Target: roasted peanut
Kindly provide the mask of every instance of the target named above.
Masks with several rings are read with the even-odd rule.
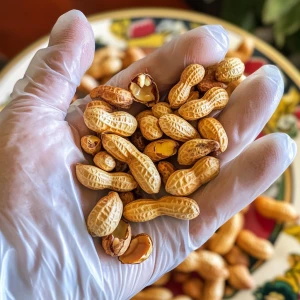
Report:
[[[178,141],[185,142],[191,139],[198,138],[199,138],[199,134],[194,127],[187,122],[187,121],[180,117],[174,114],[168,114],[159,118],[159,124],[162,131],[168,136],[173,139]]]
[[[112,86],[100,85],[92,90],[90,93],[90,96],[92,100],[104,100],[113,106],[125,109],[131,108],[130,107],[133,102],[133,98],[130,92],[124,89],[117,87]]]
[[[220,146],[218,142],[213,140],[205,139],[193,139],[186,142],[179,148],[177,160],[180,165],[189,165],[193,164],[198,160],[203,157],[209,154],[210,152],[218,150]]]
[[[169,178],[165,187],[166,190],[169,194],[179,196],[184,196],[192,194],[195,191],[202,185],[210,181],[218,175],[220,169],[220,165],[219,160],[213,157],[207,156],[197,161],[192,168],[188,169],[184,169],[178,170],[171,174]]]
[[[223,152],[227,149],[228,145],[228,138],[224,128],[220,122],[214,118],[208,117],[200,120],[199,121],[198,125],[198,129],[200,133],[203,138],[208,139],[214,140],[218,142],[220,146],[220,151]]]
[[[96,100],[89,102],[86,107],[86,108],[95,107],[100,108],[106,111],[107,112],[111,113],[115,111],[115,108],[111,105],[105,101],[103,100]]]
[[[126,173],[118,172],[120,173],[109,173],[98,168],[94,166],[89,165],[77,164],[76,167],[76,172],[77,178],[81,184],[90,189],[95,190],[100,190],[108,188],[115,191],[124,192],[133,190],[137,187],[137,183],[134,178],[130,175]]]
[[[166,273],[155,282],[154,281],[153,286],[160,286],[164,285],[169,282],[171,275],[169,271],[168,273]]]
[[[133,134],[137,127],[137,122],[135,118],[130,114],[126,112],[122,111],[112,112],[114,113],[109,113],[104,110],[100,108],[94,107],[87,107],[84,113],[84,121],[87,127],[92,130],[98,133],[109,132],[115,133],[122,136],[129,136]]]
[[[197,202],[192,199],[184,197],[164,196],[158,200],[146,199],[141,199],[131,202],[124,207],[123,216],[128,220],[132,222],[145,222],[156,218],[160,216],[167,215],[178,219],[189,220],[196,218],[199,214],[200,210]]]
[[[257,237],[254,233],[248,230],[242,230],[239,234],[236,241],[237,245],[238,246],[247,253],[256,258],[264,260],[270,259],[273,254],[274,250],[273,246],[268,240]]]
[[[171,300],[173,296],[172,292],[166,288],[162,287],[150,287],[145,289],[130,299],[133,300]]]
[[[158,168],[157,166],[158,171],[160,174],[162,178],[163,183],[166,184],[167,181],[171,174],[175,172],[176,170],[176,169],[172,163],[166,161],[162,161],[158,163]]]
[[[229,50],[226,55],[226,57],[233,57],[238,58],[244,63],[246,63],[251,57],[253,53],[255,45],[254,46],[254,41],[252,38],[248,37],[245,37],[240,44],[237,49],[233,50]]]
[[[170,139],[161,139],[152,142],[145,147],[144,154],[145,154],[149,157],[150,157],[153,162],[156,162],[160,160],[165,159],[174,155],[177,153],[177,149],[179,146],[178,142],[175,141]]]
[[[215,79],[215,74],[217,65],[213,65],[205,69],[205,75],[203,79],[197,86],[198,90],[201,92],[206,92],[210,89],[214,87],[218,87],[221,88],[226,89],[227,85],[224,83],[220,82]]]
[[[186,120],[196,120],[202,118],[206,116],[214,110],[218,110],[224,108],[228,102],[229,97],[225,89],[216,87],[207,91],[201,99],[197,100],[193,100],[186,103],[180,107],[178,111],[181,116]]]
[[[244,265],[235,265],[233,266],[229,266],[229,276],[228,281],[231,286],[236,289],[249,289],[254,288],[255,284],[254,280],[251,275],[248,268]]]
[[[127,47],[129,48],[125,51],[125,55],[123,59],[123,66],[124,70],[126,68],[133,63],[145,57],[146,55],[144,51],[140,48],[139,47],[135,47],[131,46],[133,47]]]
[[[257,197],[254,203],[256,210],[264,217],[272,219],[278,222],[295,222],[298,218],[299,220],[299,214],[295,208],[295,207],[290,204],[291,203],[276,200],[270,197],[264,195],[260,195],[262,196]]]
[[[130,91],[133,96],[134,100],[141,103],[147,105],[145,106],[151,107],[156,104],[159,100],[159,92],[157,86],[152,77],[148,74],[144,73],[140,73],[133,78],[129,84],[128,90]]]
[[[230,251],[225,254],[227,255],[224,255],[225,260],[231,265],[238,265],[236,264],[242,265],[240,264],[247,266],[245,267],[249,267],[250,263],[250,261],[249,256],[242,251],[239,247],[235,246],[233,246],[230,250]]]
[[[196,300],[201,300],[202,298],[203,288],[204,284],[203,281],[198,278],[191,278],[191,279],[183,283],[182,288],[184,293],[189,296]]]
[[[99,84],[95,78],[87,74],[84,74],[81,79],[80,84],[78,87],[78,90],[83,92],[86,93],[90,93],[92,89],[93,89],[99,85]]]
[[[196,85],[203,79],[205,72],[204,67],[198,64],[191,64],[185,68],[181,75],[180,80],[170,91],[168,97],[168,98],[171,108],[176,109],[178,108],[186,102],[189,96],[192,87]]]
[[[112,233],[117,227],[120,221],[122,215],[123,205],[121,200],[116,192],[109,192],[108,195],[102,198],[98,201],[96,205],[90,213],[87,219],[87,228],[89,232],[92,236],[96,236],[100,237],[108,235]]]
[[[96,155],[101,149],[101,139],[96,136],[90,135],[86,135],[81,138],[81,146],[83,150],[87,153],[92,155]]]
[[[128,163],[130,170],[142,189],[149,194],[158,193],[160,189],[161,183],[161,179],[159,174],[154,164],[150,158],[146,155],[138,151],[130,142],[123,138],[117,135],[111,134],[103,134],[102,137],[103,143],[103,147],[113,156],[120,161]]]
[[[124,264],[138,264],[146,260],[151,254],[153,249],[153,245],[152,240],[148,234],[142,233],[132,237],[129,247],[123,255],[119,256],[119,260]]]
[[[229,252],[232,248],[240,231],[242,230],[244,223],[244,218],[242,214],[236,214],[223,225],[222,225],[216,233],[209,239],[208,244],[208,249],[219,254],[223,255]]]
[[[200,99],[200,96],[199,91],[191,91],[189,96],[186,102],[192,101],[193,100]]]
[[[187,273],[193,272],[197,270],[198,269],[199,261],[199,256],[197,252],[195,251],[194,251],[190,253],[182,263],[177,266],[175,270],[180,272]]]
[[[116,164],[116,162],[114,158],[109,154],[105,151],[99,151],[95,156],[93,160],[96,166],[105,171],[111,171],[115,168]]]
[[[226,83],[238,80],[243,74],[245,67],[245,66],[242,61],[238,58],[226,58],[218,64],[216,68],[216,71],[215,76],[217,80]]]
[[[163,133],[160,128],[158,123],[158,119],[156,117],[152,116],[149,115],[142,118],[141,119],[139,123],[140,128],[141,132],[145,139],[149,140],[151,141],[156,140],[162,137]]]
[[[173,112],[169,104],[165,102],[160,102],[156,104],[152,107],[152,111],[153,115],[157,118],[161,118],[160,117],[166,114],[172,114]]]
[[[137,116],[136,114],[136,119],[138,123],[139,124],[140,124],[140,120],[144,117],[149,115],[153,116],[153,114],[152,110],[148,109],[149,110],[145,110],[141,111]]]
[[[224,279],[220,278],[216,279],[210,280],[205,281],[203,289],[203,292],[201,300],[219,300],[223,299],[224,290],[225,286],[225,282]]]
[[[147,143],[147,141],[142,134],[141,131],[137,130],[133,133],[133,134],[130,139],[132,143],[139,151],[143,152],[146,147]]]
[[[121,192],[120,191],[119,196],[122,201],[124,206],[129,203],[135,200],[135,196],[134,196],[133,192]]]

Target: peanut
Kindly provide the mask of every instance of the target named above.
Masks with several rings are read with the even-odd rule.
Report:
[[[228,102],[229,97],[225,89],[214,87],[206,92],[202,98],[198,100],[193,100],[186,103],[180,107],[178,111],[181,116],[186,120],[196,120],[202,118],[206,116],[214,110],[223,109]]]
[[[161,118],[160,117],[166,114],[171,114],[173,113],[172,109],[171,109],[169,104],[165,102],[160,102],[156,104],[152,107],[152,111],[153,115],[157,118]]]
[[[177,266],[175,270],[180,272],[187,273],[193,272],[197,270],[198,268],[199,260],[199,256],[197,252],[195,251],[194,251],[190,253],[182,263]]]
[[[99,85],[96,79],[93,77],[87,74],[84,74],[81,79],[80,84],[78,87],[78,90],[83,92],[86,93],[90,93],[92,89],[93,89]]]
[[[144,154],[138,151],[130,142],[123,138],[117,135],[111,134],[103,134],[102,137],[103,143],[103,147],[113,156],[120,161],[128,163],[130,170],[142,189],[149,194],[158,193],[160,189],[161,183],[161,179],[159,174],[154,164],[150,158]]]
[[[124,69],[128,67],[130,65],[136,61],[137,61],[145,57],[146,55],[144,51],[141,48],[137,47],[128,47],[128,48],[125,53],[125,55],[123,59],[123,67]]]
[[[130,114],[126,112],[120,111],[109,113],[104,110],[100,108],[94,107],[90,107],[85,110],[84,115],[84,121],[87,127],[92,130],[98,133],[109,132],[115,133],[122,136],[131,136],[137,128],[137,122],[135,118]]]
[[[163,287],[149,287],[151,288],[147,288],[136,295],[132,298],[130,299],[133,300],[171,300],[173,296],[172,292],[168,289]]]
[[[120,172],[118,173],[108,173],[96,167],[90,165],[76,164],[76,172],[77,178],[81,184],[90,189],[95,190],[100,190],[108,188],[117,191],[123,192],[130,191],[136,188],[137,184],[133,177],[129,174]]]
[[[144,117],[149,115],[153,116],[153,114],[152,110],[148,109],[149,110],[145,110],[141,111],[137,116],[136,114],[136,119],[138,123],[139,124],[140,124],[140,120]]]
[[[114,158],[109,154],[105,151],[99,151],[95,156],[93,160],[96,166],[103,170],[108,172],[113,170],[115,168],[116,164],[116,162]]]
[[[220,166],[219,160],[213,157],[207,156],[197,161],[192,168],[188,169],[184,169],[178,170],[171,174],[169,178],[165,187],[166,190],[169,194],[177,196],[184,196],[192,194],[195,191],[203,184],[208,182],[217,176],[219,172]]]
[[[189,296],[196,300],[201,300],[202,298],[203,288],[204,284],[203,281],[198,278],[191,278],[190,280],[183,283],[182,288],[184,293]]]
[[[186,102],[187,102],[198,99],[200,98],[199,91],[191,91],[188,98]]]
[[[162,286],[168,283],[170,279],[171,275],[169,271],[168,273],[166,273],[155,282],[154,281],[153,286]]]
[[[131,202],[135,200],[135,196],[134,196],[133,192],[129,192],[131,191],[127,192],[121,192],[120,191],[119,196],[122,201],[124,206]]]
[[[192,87],[196,85],[203,79],[205,72],[204,67],[198,64],[191,64],[185,68],[181,75],[180,80],[170,91],[168,97],[168,98],[171,108],[176,109],[186,102],[189,96]]]
[[[185,142],[191,139],[198,138],[199,138],[199,134],[195,129],[195,128],[182,118],[174,114],[168,114],[159,118],[159,124],[162,131],[168,136],[173,139],[178,141]]]
[[[147,143],[147,141],[139,130],[136,130],[131,137],[131,141],[134,146],[140,151],[143,152],[146,147]]]
[[[224,257],[227,262],[231,265],[235,265],[239,264],[240,265],[244,265],[249,268],[250,262],[249,256],[242,251],[239,247],[235,246],[233,246],[230,251],[225,254]]]
[[[123,205],[121,200],[116,192],[109,192],[108,195],[102,198],[98,201],[96,205],[90,213],[87,219],[87,228],[89,232],[92,236],[96,236],[100,237],[108,235],[112,233],[117,227],[120,221],[122,215]]]
[[[208,244],[208,249],[219,254],[223,255],[229,252],[232,248],[240,231],[242,230],[244,223],[244,219],[242,214],[236,214],[223,225],[222,225],[216,233],[209,239]]]
[[[278,222],[295,222],[299,217],[299,215],[296,209],[289,203],[281,201],[278,201],[270,197],[263,195],[261,195],[255,200],[254,204],[257,211],[263,216],[267,218],[272,219]]]
[[[273,254],[274,250],[273,246],[268,240],[257,237],[254,233],[248,230],[242,230],[239,234],[236,241],[237,245],[238,246],[247,253],[256,258],[264,260],[270,259]]]
[[[140,125],[140,129],[142,134],[146,139],[151,141],[156,140],[162,137],[163,133],[160,128],[158,124],[158,120],[156,117],[152,116],[146,116],[142,118],[141,119],[139,125]]]
[[[231,286],[236,289],[250,289],[254,287],[255,285],[254,280],[251,275],[247,267],[243,265],[235,265],[233,266],[229,266],[229,276],[228,281]]]
[[[224,291],[225,287],[225,283],[224,279],[220,278],[222,279],[217,279],[209,280],[205,281],[205,283],[203,289],[203,295],[201,299],[202,300],[222,300],[223,298]]]
[[[214,118],[208,117],[200,120],[199,121],[198,125],[198,129],[200,133],[203,138],[208,139],[214,140],[218,142],[220,146],[220,151],[222,152],[226,151],[226,150],[228,146],[228,138],[224,128],[219,121]]]
[[[145,154],[149,157],[150,157],[153,162],[156,162],[160,160],[165,159],[174,155],[177,153],[177,149],[179,145],[176,141],[169,139],[161,139],[152,142],[145,147],[144,154]]]
[[[96,136],[90,135],[86,135],[81,138],[81,146],[83,150],[87,153],[92,155],[96,155],[101,149],[101,139]]]
[[[160,174],[162,178],[162,180],[164,184],[165,185],[167,181],[171,174],[175,172],[176,170],[172,163],[166,161],[162,161],[160,162],[159,162],[157,167],[158,171]]]
[[[193,164],[199,159],[209,154],[210,152],[218,150],[220,146],[218,142],[213,140],[203,139],[193,139],[186,142],[179,148],[177,160],[180,165],[189,165]]]
[[[238,58],[226,58],[218,64],[216,68],[216,71],[215,76],[217,80],[226,83],[238,80],[243,74],[245,67],[245,66],[242,61]]]
[[[165,215],[179,219],[188,220],[194,219],[199,215],[200,211],[199,207],[196,201],[192,199],[184,197],[164,196],[158,200],[146,199],[141,199],[131,202],[124,207],[123,216],[128,220],[132,222],[145,222],[156,218],[157,217]]]
[[[133,102],[133,98],[130,92],[124,89],[117,87],[112,86],[100,85],[92,90],[90,93],[90,96],[92,100],[104,100],[108,103],[116,107],[127,109],[131,106]]]
[[[95,107],[97,107],[102,109],[106,111],[107,112],[111,113],[115,111],[115,108],[111,105],[103,100],[94,100],[87,104],[86,108]]]

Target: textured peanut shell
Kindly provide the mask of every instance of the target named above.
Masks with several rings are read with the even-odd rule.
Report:
[[[191,279],[183,283],[182,288],[183,292],[194,299],[199,300],[203,298],[201,298],[203,291],[204,282],[198,278],[191,278]]]
[[[238,58],[226,58],[218,64],[216,68],[216,71],[215,76],[217,80],[226,83],[237,80],[242,76],[245,69],[245,66],[243,62]]]
[[[131,298],[131,300],[169,300],[173,299],[173,295],[171,291],[169,289],[162,287],[150,287],[146,289],[138,293],[138,294]]]
[[[204,285],[201,300],[222,300],[223,298],[225,286],[225,280],[221,278],[219,279],[207,280]]]
[[[81,138],[81,146],[83,150],[87,153],[92,155],[96,155],[101,149],[101,141],[99,137],[91,135],[86,135]]]
[[[94,89],[90,92],[90,96],[92,100],[99,100],[97,99],[103,100],[116,107],[117,107],[125,109],[131,108],[130,107],[133,102],[133,98],[130,92],[124,89],[117,87],[102,85],[100,85]]]
[[[96,100],[89,102],[86,107],[86,108],[95,107],[100,108],[106,111],[107,112],[111,113],[115,111],[116,109],[111,105],[105,101],[103,100]]]
[[[124,207],[123,216],[128,220],[134,222],[145,222],[156,218],[157,217],[165,215],[179,219],[188,220],[194,219],[199,215],[200,211],[199,207],[196,201],[192,199],[184,197],[165,196],[158,200],[146,199],[141,199],[131,202]]]
[[[136,119],[139,125],[141,119],[146,116],[150,115],[153,116],[153,114],[152,110],[148,109],[146,110],[144,110],[140,112],[140,113],[136,115]]]
[[[195,191],[202,185],[210,181],[214,178],[219,174],[220,166],[219,160],[214,157],[206,156],[197,161],[192,168],[188,169],[183,169],[175,171],[169,178],[165,187],[166,190],[169,194],[177,196],[186,196],[191,194]]]
[[[142,118],[141,119],[139,123],[140,128],[141,132],[145,139],[149,140],[151,141],[156,140],[162,137],[163,133],[160,128],[158,122],[158,118],[149,115]]]
[[[163,184],[167,184],[166,183],[171,174],[175,172],[176,170],[176,169],[173,164],[167,161],[160,161],[157,167],[158,171],[162,178]]]
[[[193,100],[186,103],[180,107],[178,111],[181,116],[186,120],[190,121],[205,117],[209,114],[214,110],[223,109],[227,105],[229,97],[225,89],[216,87],[207,91],[201,99],[197,100]]]
[[[186,102],[189,96],[192,87],[196,85],[203,79],[205,72],[204,67],[198,64],[191,64],[185,68],[181,75],[180,80],[170,91],[168,97],[168,98],[171,108],[176,109],[178,108]]]
[[[165,159],[172,156],[176,154],[179,146],[178,142],[175,141],[170,139],[159,139],[161,140],[154,141],[147,145],[144,150],[144,154],[151,158],[152,161],[155,162]]]
[[[173,112],[169,104],[165,102],[160,102],[156,104],[152,107],[152,111],[153,115],[157,118],[161,118],[160,117],[166,114],[170,114],[173,113]]]
[[[133,177],[129,174],[120,172],[116,173],[109,173],[98,168],[94,166],[89,165],[77,164],[76,167],[76,174],[77,178],[81,184],[90,189],[94,190],[98,190],[109,189],[121,192],[131,191],[137,187],[137,183]]]
[[[105,236],[111,234],[115,230],[119,223],[122,215],[123,205],[121,200],[116,192],[109,192],[108,195],[102,198],[98,201],[96,205],[90,213],[87,219],[87,228],[89,232],[92,236],[96,236],[100,237]]]
[[[221,123],[217,120],[214,118],[209,117],[199,120],[198,125],[198,130],[203,138],[217,141],[219,143],[220,147],[219,151],[223,152],[227,150],[228,145],[228,138],[225,130]]]
[[[116,162],[114,158],[109,154],[105,151],[99,151],[95,156],[93,160],[96,166],[103,170],[108,172],[113,170],[115,168],[116,164]]]
[[[256,258],[264,260],[270,259],[274,252],[274,250],[273,246],[268,240],[257,237],[254,233],[248,230],[242,230],[239,234],[237,238],[236,244],[243,250],[247,253]]]
[[[194,127],[187,122],[187,121],[180,117],[174,114],[168,114],[159,118],[159,124],[162,131],[168,136],[173,139],[178,141],[185,142],[191,139],[198,138],[199,138],[199,134]]]
[[[201,158],[207,155],[211,152],[218,150],[220,146],[218,142],[213,140],[205,139],[193,139],[186,142],[179,148],[177,160],[180,165],[191,165]]]
[[[246,266],[242,265],[235,265],[233,266],[229,266],[229,274],[228,283],[234,288],[239,290],[242,289],[250,289],[254,287],[255,283],[253,278],[250,273],[248,268]]]

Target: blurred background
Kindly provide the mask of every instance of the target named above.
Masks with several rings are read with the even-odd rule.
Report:
[[[299,68],[300,64],[300,0],[253,0],[249,1],[231,0],[127,0],[112,0],[106,1],[102,0],[45,0],[41,1],[31,0],[11,0],[2,2],[0,13],[0,58],[2,66],[17,54],[23,49],[39,38],[49,33],[53,25],[59,16],[70,9],[79,9],[86,15],[104,12],[111,10],[126,8],[145,7],[167,7],[198,11],[222,18],[243,28],[266,41],[275,47],[280,51]]]

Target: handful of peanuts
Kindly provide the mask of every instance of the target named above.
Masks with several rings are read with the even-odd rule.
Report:
[[[95,87],[95,82],[86,89],[90,94],[92,101],[87,106],[84,113],[84,122],[95,134],[82,137],[81,146],[86,153],[92,155],[96,166],[80,164],[76,165],[76,175],[79,182],[88,188],[95,190],[110,189],[108,195],[100,199],[89,215],[87,221],[87,228],[92,237],[101,237],[104,251],[111,256],[117,256],[120,262],[126,264],[137,264],[146,260],[152,253],[153,243],[149,234],[141,233],[133,236],[129,222],[145,222],[165,215],[184,220],[195,219],[200,213],[200,209],[196,201],[188,197],[203,185],[214,179],[218,175],[220,168],[218,156],[227,150],[228,144],[227,134],[221,123],[210,114],[219,111],[225,107],[233,90],[245,79],[243,62],[237,57],[228,57],[218,64],[205,68],[198,64],[191,64],[184,69],[177,84],[169,91],[167,102],[160,102],[159,91],[154,79],[147,73],[137,74],[128,84],[128,90],[117,87],[102,85]],[[226,289],[246,289],[255,286],[249,270],[249,255],[264,260],[269,259],[273,252],[273,246],[269,241],[259,238],[249,231],[243,229],[244,219],[243,211],[233,217],[218,230],[203,247],[193,252],[172,273],[167,273],[151,287],[147,288],[131,299],[188,299],[222,299]],[[294,221],[299,217],[294,208],[289,204],[261,196],[255,202],[256,209],[264,216],[281,222]],[[175,297],[164,285],[171,279],[182,284],[184,295]],[[121,109],[129,109],[134,102],[142,103],[148,108],[135,116]],[[141,197],[143,192],[150,195],[159,194],[163,185],[167,195],[158,199],[145,199]],[[191,279],[190,272],[195,272],[200,276]],[[139,58],[144,56],[138,50]],[[126,66],[130,64],[127,55]],[[97,68],[93,67],[92,72],[97,72]],[[228,284],[225,290],[226,279]]]

